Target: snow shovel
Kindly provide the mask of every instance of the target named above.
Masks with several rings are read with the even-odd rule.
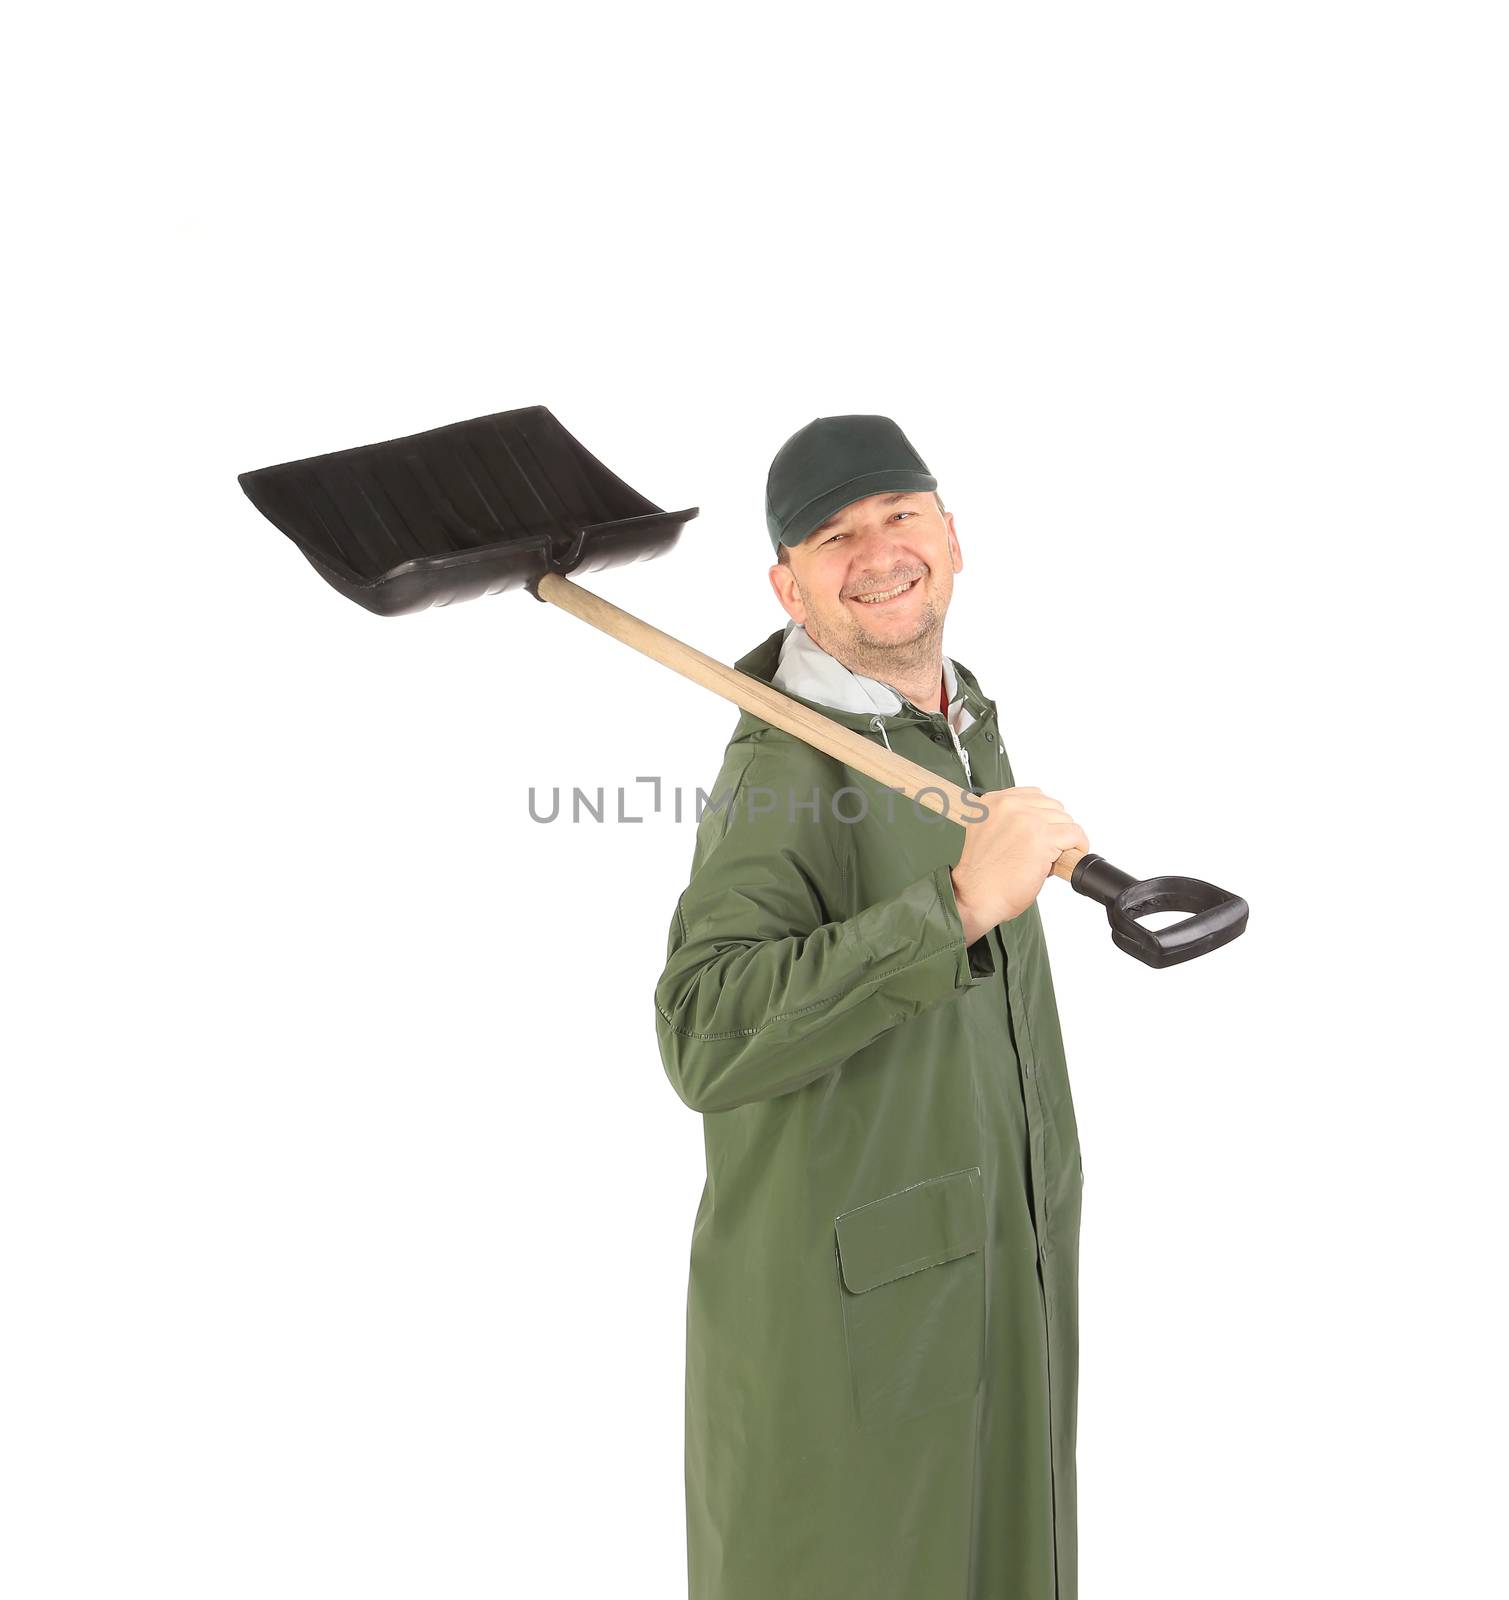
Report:
[[[720,663],[576,585],[566,575],[660,556],[670,549],[698,508],[666,512],[636,492],[599,462],[542,406],[531,406],[242,474],[238,480],[255,507],[292,540],[330,585],[373,612],[390,616],[518,588],[567,611],[753,714],[959,824],[980,811],[958,787],[759,681]],[[1238,937],[1245,929],[1249,910],[1243,899],[1199,880],[1174,875],[1139,881],[1092,852],[1062,852],[1052,872],[1106,907],[1115,945],[1152,967],[1167,967],[1198,957]],[[1136,919],[1168,910],[1188,913],[1184,920],[1154,931]]]

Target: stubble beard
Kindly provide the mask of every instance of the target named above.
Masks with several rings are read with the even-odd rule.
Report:
[[[917,630],[910,637],[888,641],[877,641],[855,620],[841,612],[832,631],[825,621],[820,632],[813,625],[813,608],[803,593],[808,616],[806,631],[820,647],[852,671],[892,685],[896,679],[915,676],[941,661],[941,639],[943,622],[930,593],[918,620]]]

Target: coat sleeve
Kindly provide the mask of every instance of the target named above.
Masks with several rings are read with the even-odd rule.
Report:
[[[694,1110],[713,1113],[790,1092],[830,1071],[888,1030],[996,974],[987,936],[967,948],[947,863],[851,916],[835,916],[830,908],[843,903],[844,869],[833,840],[836,828],[805,818],[795,821],[778,806],[762,813],[748,801],[761,786],[758,756],[739,771],[717,840],[699,846],[691,879],[672,916],[665,967],[656,987],[657,1032],[663,1064],[679,1097]]]

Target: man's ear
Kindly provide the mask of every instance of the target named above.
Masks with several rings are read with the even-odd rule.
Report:
[[[806,620],[806,611],[794,576],[789,565],[778,563],[769,567],[769,580],[778,600],[788,615],[799,624],[804,625]]]
[[[948,535],[948,540],[952,566],[952,570],[956,573],[961,572],[963,564],[962,551],[956,535],[953,512],[944,512],[944,518]]]

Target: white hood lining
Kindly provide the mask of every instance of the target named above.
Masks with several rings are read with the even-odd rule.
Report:
[[[845,712],[894,715],[902,709],[904,697],[887,683],[851,671],[812,640],[802,625],[789,621],[772,684],[780,690]],[[942,658],[942,671],[949,702],[948,721],[956,733],[961,733],[975,720],[963,702],[953,661],[945,654]]]

